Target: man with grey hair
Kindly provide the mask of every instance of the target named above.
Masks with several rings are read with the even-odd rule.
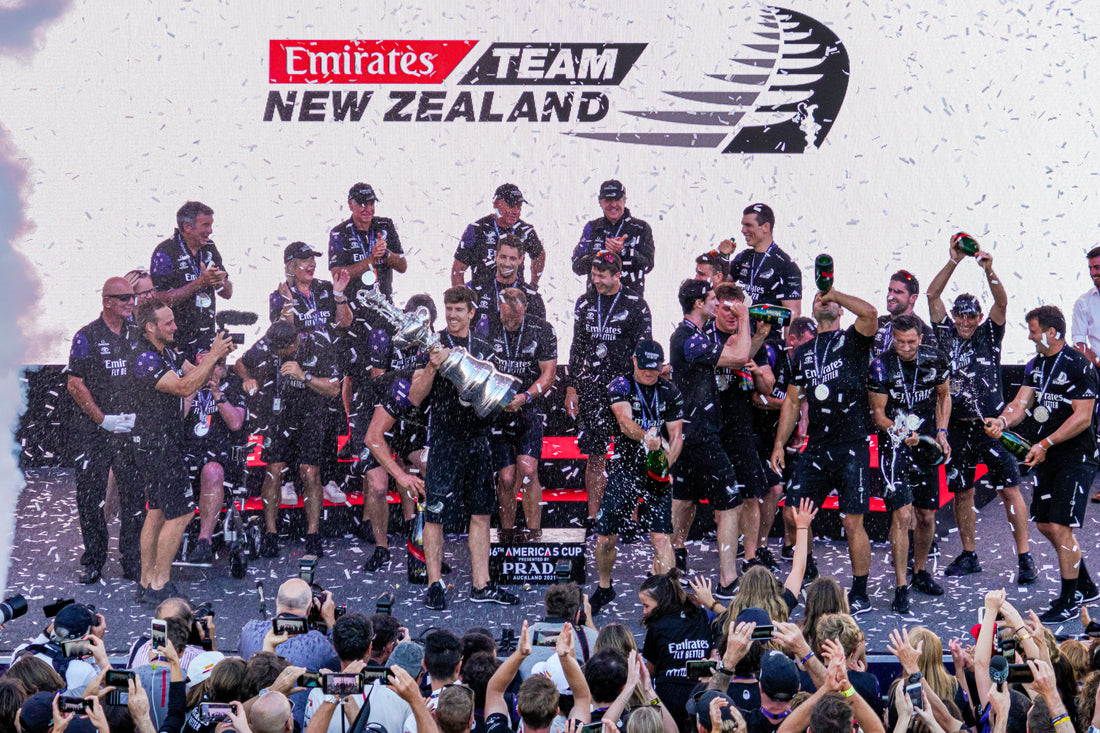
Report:
[[[311,607],[318,606],[325,626],[330,632],[325,633],[314,628],[303,634],[292,636],[277,645],[276,653],[286,659],[291,665],[313,670],[324,668],[339,669],[339,660],[330,638],[331,630],[335,624],[335,605],[330,592],[326,590],[320,600],[314,598],[310,585],[298,578],[293,578],[280,585],[276,601],[276,618],[307,618]],[[251,620],[242,629],[237,647],[241,658],[246,660],[263,648],[264,636],[273,628],[270,620]]]
[[[249,726],[253,733],[288,733],[294,730],[294,722],[292,714],[292,706],[289,699],[281,693],[276,691],[268,691],[263,694],[252,704],[248,717]]]

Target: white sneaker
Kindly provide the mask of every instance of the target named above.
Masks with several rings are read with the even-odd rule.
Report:
[[[293,481],[282,484],[281,493],[281,505],[286,506],[292,506],[298,504],[298,498]]]
[[[347,504],[347,496],[334,481],[331,481],[323,487],[323,499],[333,504]]]

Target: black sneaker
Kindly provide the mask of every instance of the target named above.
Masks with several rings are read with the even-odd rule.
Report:
[[[85,585],[89,585],[97,583],[102,578],[102,570],[100,567],[86,566],[79,577],[78,582]]]
[[[446,605],[445,592],[446,588],[440,580],[428,586],[423,602],[426,607],[433,610],[446,610]]]
[[[363,569],[369,572],[374,572],[380,569],[391,561],[391,554],[387,547],[377,546],[371,556],[365,563]]]
[[[867,613],[873,610],[869,598],[865,595],[856,595],[848,593],[849,614],[853,617],[862,614]]]
[[[305,554],[315,556],[319,559],[325,556],[322,544],[320,533],[312,533],[305,536]]]
[[[751,567],[758,566],[763,566],[765,565],[762,560],[758,557],[754,557],[754,558],[747,560],[742,561],[741,566],[741,573],[743,574],[748,571]]]
[[[149,592],[148,587],[140,585],[140,582],[133,596],[133,601],[136,603],[143,603],[145,595]]]
[[[727,585],[717,585],[713,592],[713,598],[727,602],[733,600],[738,590],[739,584],[739,577]]]
[[[470,596],[470,601],[477,603],[496,603],[502,605],[518,605],[520,600],[517,596],[496,585],[490,583],[482,588],[472,588]]]
[[[188,562],[195,564],[207,564],[213,562],[213,554],[211,541],[207,539],[198,539],[194,546],[188,558]]]
[[[170,581],[159,590],[151,588],[146,589],[143,597],[142,602],[148,605],[156,606],[170,598],[182,598],[183,596],[174,583]]]
[[[765,545],[757,549],[756,557],[766,566],[774,572],[778,571],[778,564],[770,548]]]
[[[260,549],[260,556],[267,558],[274,558],[279,556],[279,552],[278,535],[273,532],[265,532],[261,540]]]
[[[686,575],[687,571],[687,548],[680,548],[678,549],[674,549],[675,564],[676,568],[680,570],[683,575]]]
[[[603,607],[613,600],[617,596],[613,586],[606,588],[599,586],[589,599],[589,601],[593,616],[599,614]]]
[[[1078,587],[1075,593],[1075,598],[1078,605],[1095,601],[1100,598],[1100,591],[1094,583],[1090,583],[1089,586],[1082,588],[1079,582]]]
[[[911,586],[916,590],[926,595],[935,596],[942,596],[944,593],[944,588],[935,582],[927,570],[921,570],[913,575],[911,582]]]
[[[1061,597],[1057,597],[1052,603],[1050,608],[1038,616],[1039,620],[1045,624],[1052,624],[1063,623],[1074,619],[1077,615],[1078,611],[1076,603],[1065,602]]]
[[[964,551],[954,559],[944,571],[944,576],[960,576],[983,572],[977,556],[975,552]]]
[[[794,554],[794,546],[783,544],[781,550],[780,557],[784,560],[789,561],[793,560]]]
[[[891,607],[895,614],[906,615],[910,613],[910,608],[908,594],[908,586],[900,586],[895,589],[895,596]]]
[[[816,561],[814,556],[811,554],[807,556],[807,563],[803,578],[804,581],[811,581],[816,579],[819,577],[819,573]]]
[[[1018,585],[1030,585],[1036,583],[1038,579],[1037,569],[1034,561],[1030,554],[1028,554],[1019,559],[1017,582]]]

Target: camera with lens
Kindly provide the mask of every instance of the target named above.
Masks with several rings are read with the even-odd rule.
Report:
[[[376,614],[385,615],[392,615],[392,611],[395,601],[395,596],[393,592],[388,591],[381,594],[376,601]]]
[[[18,594],[0,602],[0,624],[3,624],[21,616],[25,615],[28,609],[27,602],[22,594]]]
[[[192,626],[188,644],[195,646],[201,646],[204,650],[208,651],[212,650],[213,640],[209,627],[207,619],[214,617],[215,613],[212,604],[208,601],[202,603],[194,609],[192,615],[194,620]]]
[[[515,630],[510,628],[502,628],[501,635],[498,644],[498,649],[501,655],[509,655],[517,650],[518,641]]]
[[[316,571],[317,557],[313,555],[306,555],[301,558],[299,564],[299,578],[309,584],[312,592],[313,601],[308,612],[307,619],[310,626],[321,631],[326,631],[327,627],[321,613],[321,609],[324,599],[324,588],[314,580]],[[334,621],[346,614],[346,604],[342,604],[334,608]]]

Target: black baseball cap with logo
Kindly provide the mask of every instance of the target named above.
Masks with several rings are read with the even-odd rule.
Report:
[[[623,184],[619,180],[611,179],[602,183],[599,190],[598,198],[603,199],[617,200],[623,198],[626,192]]]
[[[311,257],[320,257],[322,254],[314,250],[307,244],[300,241],[289,244],[284,250],[283,258],[284,264],[288,263],[293,259],[307,259]]]
[[[377,201],[378,199],[374,190],[371,185],[362,182],[358,182],[351,187],[348,194],[348,199],[352,200],[361,205],[372,202]]]
[[[661,369],[664,362],[664,352],[661,344],[651,339],[641,339],[637,344],[634,353],[637,363],[638,369],[645,370]]]
[[[519,187],[511,183],[506,183],[499,186],[494,193],[494,200],[502,200],[510,206],[517,206],[523,203],[530,203],[524,197]]]

